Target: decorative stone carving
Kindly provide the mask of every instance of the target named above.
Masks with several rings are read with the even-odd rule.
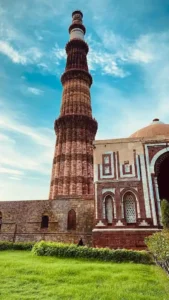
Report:
[[[117,226],[124,226],[124,225],[121,220],[118,220],[116,224],[114,225]]]
[[[105,226],[105,225],[100,219],[99,221],[96,225],[96,227],[100,227]]]
[[[151,226],[144,220],[143,219],[139,225],[140,226]]]

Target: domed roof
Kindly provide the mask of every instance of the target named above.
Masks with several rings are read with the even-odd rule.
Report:
[[[165,124],[158,119],[157,118],[153,120],[153,121],[150,125],[143,128],[137,131],[130,136],[130,137],[135,138],[142,138],[140,137],[146,138],[160,136],[169,136],[169,124]]]

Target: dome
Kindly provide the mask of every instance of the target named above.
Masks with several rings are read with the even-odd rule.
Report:
[[[130,136],[130,137],[135,138],[146,138],[160,136],[169,136],[169,124],[165,124],[158,119],[157,118],[153,120],[151,124],[137,131]]]

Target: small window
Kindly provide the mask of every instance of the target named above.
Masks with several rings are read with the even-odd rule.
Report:
[[[76,214],[74,210],[72,208],[68,213],[68,214],[67,229],[70,230],[76,230]]]
[[[0,211],[0,229],[1,231],[2,221],[2,213]]]
[[[124,208],[125,212],[126,222],[130,224],[132,223],[136,223],[136,211],[135,200],[135,196],[131,193],[126,193],[126,195],[124,197]]]
[[[108,223],[108,224],[112,224],[113,218],[113,211],[112,200],[111,196],[107,196],[105,199],[105,216]]]
[[[43,215],[45,216],[42,216],[41,227],[42,228],[48,228],[49,218],[47,215]]]
[[[111,175],[111,155],[109,154],[104,154],[103,156],[102,154],[102,158],[103,164],[102,162],[103,166],[103,175]]]

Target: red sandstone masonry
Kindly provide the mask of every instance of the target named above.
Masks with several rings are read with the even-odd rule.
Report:
[[[97,232],[93,232],[93,246],[96,247],[108,247],[114,249],[121,248],[137,250],[142,250],[147,248],[144,241],[146,237],[151,235],[156,232],[158,232],[158,230],[154,228],[154,230],[148,230],[142,229],[141,231],[139,230],[127,231],[123,230],[110,232],[101,231]]]
[[[56,195],[73,195],[94,194],[93,179],[93,150],[92,145],[97,129],[97,122],[92,118],[92,114],[90,94],[90,87],[92,83],[92,78],[88,71],[87,59],[86,56],[88,52],[88,45],[83,40],[77,39],[70,40],[66,46],[67,60],[65,72],[61,79],[63,87],[62,103],[60,116],[55,122],[55,130],[57,137],[56,147],[54,156],[52,172],[50,192],[49,199],[56,199]],[[73,17],[73,28],[81,26],[85,32],[85,28],[82,24],[82,19],[80,22]]]

